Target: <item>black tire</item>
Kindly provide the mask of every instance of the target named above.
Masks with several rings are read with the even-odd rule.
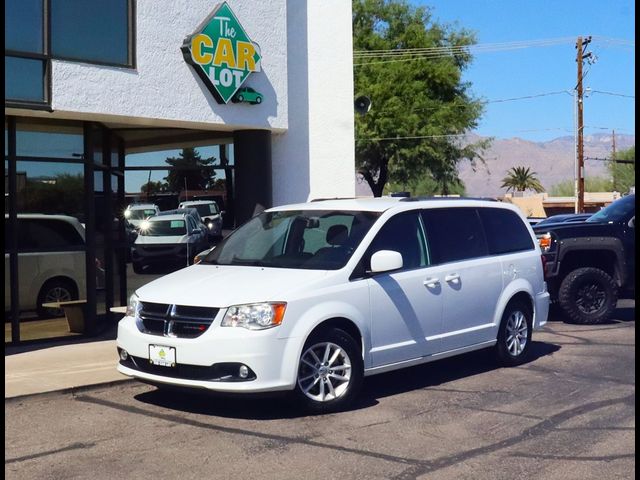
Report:
[[[561,283],[558,295],[559,304],[570,322],[580,324],[594,324],[603,322],[611,318],[617,303],[617,286],[613,279],[604,271],[598,268],[590,267],[576,269],[567,274]]]
[[[62,308],[58,309],[42,307],[42,303],[61,301],[78,300],[78,289],[74,282],[70,280],[60,279],[53,279],[46,282],[41,288],[38,294],[37,301],[37,307],[36,309],[38,317],[43,318],[62,317],[64,313]]]
[[[519,365],[527,361],[530,349],[533,325],[531,307],[520,301],[511,301],[506,307],[501,320],[495,348],[495,352],[499,363],[504,366],[514,366]],[[526,325],[526,334],[523,330]]]
[[[346,332],[337,328],[332,328],[318,332],[308,339],[305,344],[299,361],[296,385],[294,392],[295,400],[304,407],[306,411],[316,414],[327,413],[342,410],[351,405],[361,389],[364,373],[364,368],[361,351],[355,340]],[[303,361],[310,349],[322,353],[327,347],[336,346],[344,352],[336,358],[333,370],[330,365],[316,365],[316,368],[324,369],[319,373]],[[322,401],[311,398],[318,386],[318,396],[323,395],[325,391],[334,391],[335,397]],[[338,371],[345,372],[349,371],[349,377],[347,381],[338,380],[332,375],[338,375]],[[310,383],[315,384],[304,393]],[[331,397],[332,393],[328,393],[325,397]],[[351,368],[345,368],[348,362]],[[308,377],[315,374],[315,378]],[[322,393],[319,392],[322,386]]]
[[[132,263],[134,273],[138,274],[142,274],[144,268],[142,264],[134,261]]]

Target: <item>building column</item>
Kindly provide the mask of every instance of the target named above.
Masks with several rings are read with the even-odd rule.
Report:
[[[238,226],[246,221],[256,214],[272,206],[271,139],[271,132],[267,130],[242,130],[234,132],[234,158],[235,172],[234,189],[235,225]]]

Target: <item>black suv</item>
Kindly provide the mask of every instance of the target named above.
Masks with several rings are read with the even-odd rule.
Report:
[[[536,226],[532,227],[539,240],[543,255],[547,285],[552,301],[557,302],[570,320],[576,323],[590,324],[607,321],[615,309],[619,293],[635,292],[635,195],[629,195],[617,200],[607,207],[596,213],[583,222]]]

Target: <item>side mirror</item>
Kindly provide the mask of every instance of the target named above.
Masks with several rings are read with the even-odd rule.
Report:
[[[398,251],[385,250],[381,250],[374,253],[371,258],[371,272],[374,273],[386,272],[401,269],[403,266],[403,261],[402,256]]]
[[[201,233],[201,229],[200,228],[196,228],[191,231],[190,235],[200,234]]]

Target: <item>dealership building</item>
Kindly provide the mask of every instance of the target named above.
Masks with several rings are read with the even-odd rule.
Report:
[[[83,313],[83,326],[74,332],[91,336],[122,317],[110,309],[125,305],[133,284],[126,252],[130,247],[122,211],[131,192],[126,179],[143,173],[149,179],[170,176],[174,170],[194,168],[165,160],[189,149],[215,152],[210,164],[225,203],[226,222],[233,227],[266,207],[327,197],[353,197],[355,192],[351,1],[341,0],[228,0],[224,2],[201,0],[6,0],[5,13],[5,344],[56,337],[61,333],[50,322],[64,313],[57,303],[77,300]],[[180,198],[189,198],[188,190],[208,193],[186,182]],[[153,278],[143,278],[134,280],[142,284]]]

